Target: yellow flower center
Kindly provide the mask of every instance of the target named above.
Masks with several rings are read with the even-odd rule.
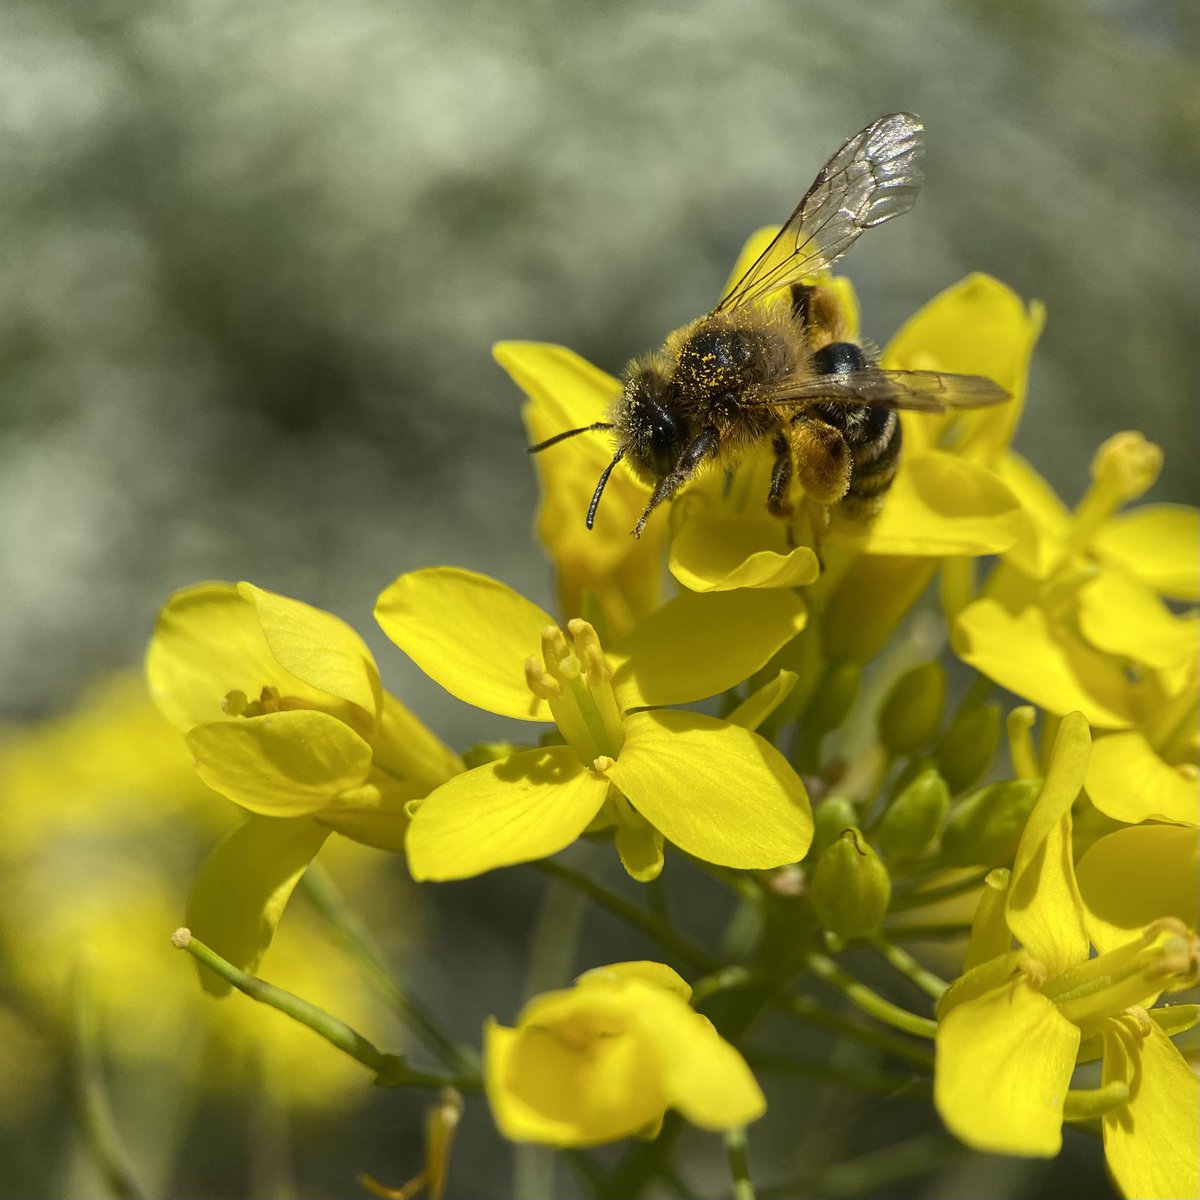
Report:
[[[314,708],[312,704],[297,697],[283,696],[276,687],[267,685],[262,688],[258,698],[251,701],[245,692],[238,690],[228,692],[221,703],[222,710],[230,717],[251,717],[291,710]]]
[[[1046,982],[1042,990],[1068,1019],[1081,1026],[1115,1016],[1149,1003],[1158,992],[1189,986],[1197,979],[1198,941],[1183,924],[1175,918],[1166,918],[1148,926],[1141,938],[1066,970]]]
[[[526,661],[526,681],[533,694],[547,701],[561,734],[587,765],[592,766],[600,758],[616,759],[624,742],[621,713],[611,684],[612,670],[605,657],[596,631],[587,621],[574,619],[567,624],[573,640],[571,644],[558,626],[547,626],[542,632],[542,661],[533,656]]]

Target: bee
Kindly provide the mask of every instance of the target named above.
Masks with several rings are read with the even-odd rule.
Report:
[[[611,472],[624,460],[653,491],[632,533],[639,538],[651,513],[707,466],[722,465],[730,472],[747,449],[769,440],[774,457],[766,505],[771,514],[788,521],[795,515],[789,492],[796,481],[826,522],[834,505],[862,518],[877,512],[898,470],[901,441],[900,409],[934,413],[994,404],[1009,398],[1007,391],[985,377],[881,369],[870,352],[850,339],[830,291],[810,278],[829,268],[864,232],[910,210],[922,183],[924,128],[916,115],[895,112],[879,119],[845,142],[822,169],[775,239],[710,312],[671,334],[661,349],[630,361],[608,419],[557,434],[528,449],[535,454],[578,434],[603,431],[615,434],[615,454],[598,481],[585,517],[590,530]]]

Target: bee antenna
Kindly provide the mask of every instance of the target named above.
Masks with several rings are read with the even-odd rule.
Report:
[[[605,468],[599,479],[589,506],[586,519],[586,526],[589,531],[593,528],[594,519],[601,497],[612,471],[625,455],[626,447],[622,445],[617,451],[613,459]]]
[[[608,430],[612,429],[613,425],[609,422],[597,422],[590,425],[561,432],[537,444],[527,447],[526,452],[531,454],[540,452],[564,440],[586,432]]]

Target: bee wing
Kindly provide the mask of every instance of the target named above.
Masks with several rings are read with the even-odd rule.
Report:
[[[864,231],[906,212],[913,206],[923,178],[924,130],[920,119],[909,113],[895,113],[882,117],[845,142],[823,168],[776,238],[725,296],[715,311],[732,310],[833,264]]]
[[[990,379],[982,376],[947,374],[934,371],[906,371],[869,368],[860,371],[823,375],[809,375],[799,379],[786,380],[756,393],[749,406],[784,405],[803,406],[812,403],[834,403],[938,413],[951,409],[982,407],[1004,402],[1010,394]]]

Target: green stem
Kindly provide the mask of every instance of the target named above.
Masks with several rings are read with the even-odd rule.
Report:
[[[473,1049],[457,1042],[444,1031],[416,997],[400,989],[392,979],[383,953],[365,925],[349,906],[327,871],[314,861],[303,876],[303,887],[319,913],[346,948],[352,952],[364,966],[373,985],[400,1020],[453,1070],[465,1076],[478,1078],[481,1070],[479,1057]]]
[[[853,979],[836,962],[824,955],[814,952],[807,957],[807,965],[819,978],[842,993],[849,1002],[876,1019],[904,1032],[930,1039],[934,1037],[937,1027],[936,1021],[912,1013],[888,1001],[863,984]]]
[[[750,1176],[745,1127],[736,1127],[725,1132],[724,1138],[727,1150],[733,1184],[733,1200],[755,1200],[755,1190]]]
[[[574,973],[575,951],[587,899],[561,880],[549,878],[533,935],[524,982],[524,993],[527,998],[564,985]],[[556,1194],[555,1177],[556,1155],[552,1147],[531,1143],[519,1143],[513,1146],[513,1194],[516,1200],[536,1200]]]
[[[760,1200],[789,1200],[797,1196],[812,1196],[850,1198],[859,1196],[892,1194],[898,1181],[942,1168],[951,1157],[969,1152],[946,1135],[938,1133],[918,1136],[907,1141],[834,1165],[813,1178],[761,1189]]]
[[[610,912],[638,928],[689,966],[706,972],[714,970],[718,965],[717,960],[676,931],[655,913],[628,900],[582,873],[553,860],[543,859],[529,864],[544,874],[564,882],[582,893]]]
[[[333,1046],[373,1071],[380,1086],[416,1086],[440,1089],[447,1086],[475,1092],[482,1088],[478,1077],[457,1077],[446,1074],[420,1071],[410,1067],[401,1056],[383,1053],[349,1025],[307,1001],[258,977],[250,975],[226,960],[205,944],[192,936],[189,930],[181,927],[172,936],[172,943],[250,998],[274,1008],[311,1029]]]
[[[891,966],[934,1000],[938,1001],[949,987],[948,983],[922,966],[905,950],[891,941],[879,932],[868,939],[870,943]]]
[[[972,927],[970,922],[954,921],[956,922],[932,922],[885,925],[885,931],[891,938],[914,940],[936,940],[960,938],[968,936]]]
[[[797,1020],[821,1030],[842,1036],[868,1047],[926,1068],[932,1068],[932,1057],[926,1049],[883,1029],[864,1029],[845,1016],[826,1009],[811,997],[776,991],[767,997],[769,1004]],[[763,981],[742,966],[730,966],[698,980],[693,990],[693,1006],[698,1007],[711,996],[726,990],[761,986]]]
[[[927,1099],[932,1095],[931,1083],[927,1078],[893,1072],[835,1066],[827,1062],[812,1060],[774,1052],[757,1052],[749,1050],[743,1053],[747,1063],[756,1070],[801,1079],[831,1084],[867,1094],[894,1098]]]
[[[127,1151],[120,1138],[102,1071],[98,1041],[97,1019],[88,985],[86,965],[81,963],[76,970],[73,982],[73,1010],[74,1038],[72,1068],[75,1101],[87,1146],[100,1174],[111,1193],[118,1200],[142,1200],[146,1196],[134,1175]]]

